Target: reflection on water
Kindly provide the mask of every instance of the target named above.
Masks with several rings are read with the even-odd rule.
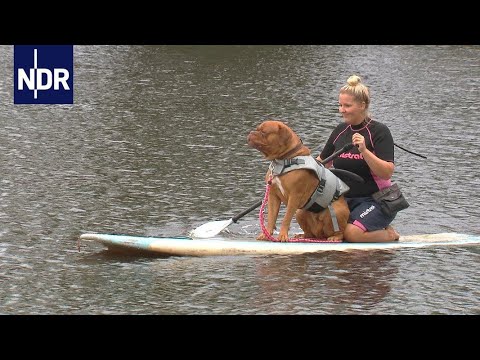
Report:
[[[311,149],[321,146],[341,119],[337,107],[338,89],[352,73],[359,73],[371,88],[373,117],[389,125],[396,143],[429,157],[424,161],[396,148],[394,181],[398,182],[412,206],[399,214],[393,223],[402,235],[455,231],[480,235],[476,219],[480,216],[475,200],[480,183],[478,101],[480,78],[479,46],[74,46],[75,94],[74,106],[13,106],[13,45],[0,48],[0,145],[0,313],[241,313],[479,313],[479,297],[478,270],[479,253],[474,249],[440,249],[279,257],[257,257],[192,259],[182,258],[125,258],[103,253],[103,247],[88,243],[78,254],[75,243],[82,232],[129,233],[139,235],[183,235],[206,221],[227,219],[258,201],[264,192],[263,179],[268,163],[245,143],[247,134],[268,116],[286,121]],[[228,237],[252,237],[259,232],[258,213],[254,212],[229,227]],[[408,270],[414,266],[426,274],[416,280]],[[436,301],[441,291],[443,303]]]
[[[274,308],[276,313],[324,314],[341,313],[353,313],[356,309],[371,310],[375,313],[374,306],[385,298],[391,290],[391,282],[399,270],[391,263],[394,253],[379,251],[367,252],[358,251],[347,253],[332,253],[276,259],[271,259],[259,261],[256,267],[256,278],[260,289],[252,301],[254,308],[263,308],[263,313],[268,313]]]
[[[391,291],[391,283],[398,272],[398,268],[391,261],[394,257],[394,253],[377,251],[373,254],[361,252],[347,253],[335,260],[336,261],[339,280],[338,292],[339,290],[338,302],[349,304],[353,307],[358,306],[364,306],[370,308],[380,302]],[[345,295],[341,296],[342,292]]]

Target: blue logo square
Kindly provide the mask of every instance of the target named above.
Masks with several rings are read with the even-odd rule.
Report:
[[[73,45],[14,45],[14,104],[73,104]]]

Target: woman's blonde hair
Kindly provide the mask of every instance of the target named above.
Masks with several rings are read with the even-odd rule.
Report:
[[[365,102],[366,106],[366,110],[368,109],[370,102],[370,97],[368,87],[363,84],[360,77],[356,75],[353,75],[348,78],[347,83],[340,90],[340,94],[345,93],[349,94],[353,96],[355,101],[360,102]]]

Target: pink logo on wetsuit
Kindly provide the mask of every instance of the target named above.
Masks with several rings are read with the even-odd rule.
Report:
[[[343,153],[342,153],[342,154],[338,156],[341,158],[354,159],[359,160],[363,160],[363,158],[362,154]]]

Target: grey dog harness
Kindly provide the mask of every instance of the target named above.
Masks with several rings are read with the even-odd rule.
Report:
[[[279,176],[294,170],[303,169],[312,170],[317,176],[320,182],[308,201],[301,209],[317,213],[328,208],[331,216],[335,232],[339,230],[338,222],[332,203],[349,190],[349,187],[340,179],[329,170],[319,163],[311,156],[298,156],[291,159],[277,160],[273,160],[270,166],[272,170],[272,176]]]

